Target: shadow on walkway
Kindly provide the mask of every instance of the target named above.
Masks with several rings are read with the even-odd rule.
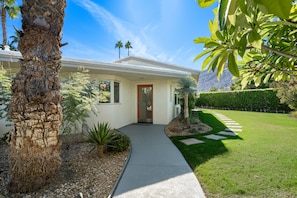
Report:
[[[164,133],[165,125],[159,125],[137,124],[132,124],[119,129],[121,131],[131,138],[132,150],[131,156],[127,166],[114,192],[113,197],[119,198],[144,197],[142,198],[155,197],[159,197],[178,198],[182,197],[193,198],[200,198],[205,197],[201,187],[199,183],[191,169],[180,152]]]

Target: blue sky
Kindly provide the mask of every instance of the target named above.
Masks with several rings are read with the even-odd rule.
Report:
[[[209,35],[208,22],[213,19],[212,8],[203,9],[198,6],[196,0],[93,0],[67,0],[66,14],[63,29],[63,42],[68,42],[67,46],[62,47],[63,57],[96,60],[106,62],[111,62],[118,59],[118,49],[115,48],[115,43],[120,40],[125,44],[128,39],[132,44],[133,49],[130,49],[130,55],[137,56],[200,70],[202,60],[193,63],[194,57],[203,50],[203,46],[192,43],[194,38]],[[12,25],[14,25],[21,30],[21,16],[19,19],[7,22],[8,37],[15,34]],[[127,57],[127,50],[121,47],[121,58]],[[20,6],[22,1],[18,0]]]

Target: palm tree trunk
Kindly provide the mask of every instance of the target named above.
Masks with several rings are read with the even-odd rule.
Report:
[[[186,124],[186,127],[189,128],[190,128],[189,112],[188,106],[188,102],[189,92],[185,91],[184,94],[184,116]]]
[[[120,58],[120,47],[119,49],[119,60]]]
[[[4,48],[5,45],[7,45],[7,39],[6,24],[6,11],[4,6],[2,4],[1,17],[2,29],[3,43],[2,42]]]
[[[21,69],[17,74],[13,82],[12,89],[12,99],[10,107],[10,115],[14,123],[14,130],[10,135],[9,143],[10,147],[9,159],[10,167],[10,181],[7,189],[12,192],[29,192],[37,190],[48,182],[49,178],[58,172],[61,164],[60,151],[60,143],[58,139],[59,129],[62,118],[62,109],[60,105],[62,98],[60,91],[59,71],[61,67],[61,53],[60,49],[61,33],[64,20],[64,9],[66,5],[65,0],[54,1],[50,0],[39,0],[29,1],[23,0],[23,5],[21,9],[22,17],[22,26],[24,34],[20,37],[19,48],[23,57],[21,61]]]

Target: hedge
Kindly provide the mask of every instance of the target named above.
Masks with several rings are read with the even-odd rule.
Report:
[[[210,108],[224,109],[237,110],[254,111],[277,112],[289,112],[290,108],[285,104],[281,104],[279,99],[276,95],[276,90],[272,89],[255,89],[251,90],[234,91],[222,92],[214,92],[200,93],[195,103],[197,107]]]

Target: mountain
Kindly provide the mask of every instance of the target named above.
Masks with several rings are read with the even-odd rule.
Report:
[[[201,92],[209,92],[212,87],[216,87],[219,90],[229,90],[232,83],[233,83],[232,76],[228,69],[227,70],[226,68],[221,76],[219,81],[218,81],[216,72],[212,72],[202,71],[200,74],[198,82],[198,91]]]

